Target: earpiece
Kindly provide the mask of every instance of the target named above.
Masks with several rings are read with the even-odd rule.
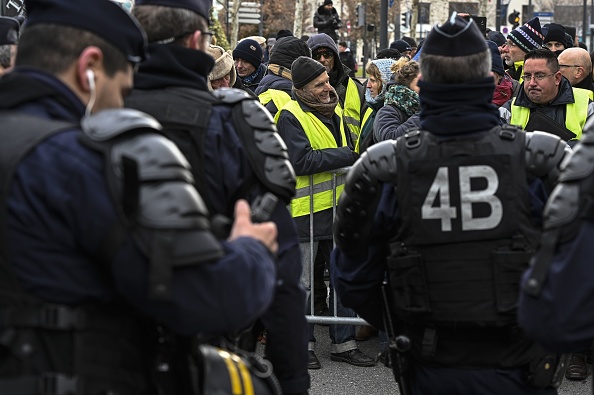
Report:
[[[88,80],[89,87],[91,91],[94,91],[95,87],[94,77],[94,73],[91,69],[87,69],[86,72]]]

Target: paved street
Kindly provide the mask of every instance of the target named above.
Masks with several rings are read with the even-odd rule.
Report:
[[[310,370],[312,384],[311,385],[310,395],[376,395],[399,394],[392,375],[391,370],[381,365],[366,368],[353,366],[345,363],[330,361],[330,343],[327,326],[316,325],[315,331],[317,342],[317,355],[322,365],[322,370]],[[559,395],[592,395],[591,372],[588,380],[583,382],[572,382],[566,379],[559,390]],[[359,343],[360,350],[371,356],[375,356],[379,350],[378,338],[374,338],[368,341]]]

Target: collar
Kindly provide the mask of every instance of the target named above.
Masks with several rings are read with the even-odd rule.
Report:
[[[139,70],[135,77],[135,88],[142,89],[159,89],[176,86],[187,87],[203,90],[207,90],[207,77],[214,66],[215,61],[211,56],[199,50],[192,49],[173,44],[149,44],[149,59],[140,64]]]

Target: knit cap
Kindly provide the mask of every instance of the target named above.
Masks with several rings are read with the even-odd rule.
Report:
[[[487,39],[494,42],[499,46],[503,46],[506,42],[506,38],[505,37],[501,32],[497,31],[491,31],[487,33]]]
[[[11,44],[13,45],[17,44],[18,40],[20,27],[20,23],[16,19],[9,17],[0,17],[0,45],[7,45]]]
[[[501,76],[505,75],[505,71],[503,65],[503,64],[497,43],[493,41],[487,40],[486,42],[489,48],[491,54],[492,62],[491,66],[491,70]]]
[[[402,53],[406,51],[412,51],[411,47],[406,41],[402,40],[396,40],[390,44],[390,48],[395,49]]]
[[[384,86],[390,79],[392,74],[391,67],[395,62],[395,60],[393,59],[388,58],[384,59],[377,59],[370,61],[377,66],[381,74],[381,78],[383,82]]]
[[[468,21],[459,16],[454,12],[448,21],[440,26],[436,26],[431,30],[423,44],[422,49],[423,54],[438,55],[449,57],[466,56],[472,55],[487,51],[487,47],[486,40],[475,22],[471,19]]]
[[[323,6],[324,5],[333,5],[333,4],[332,0],[324,0]]]
[[[566,34],[565,29],[562,25],[554,23],[550,23],[542,27],[543,34],[546,31],[545,37],[542,43],[547,43],[552,41],[556,41],[564,44],[564,46],[567,46],[566,41]]]
[[[214,45],[210,45],[207,49],[208,54],[212,56],[215,60],[215,64],[211,72],[208,77],[208,86],[211,91],[212,87],[210,81],[219,79],[223,77],[228,74],[230,74],[230,81],[229,85],[232,87],[236,80],[236,72],[234,66],[234,62],[232,56],[221,47]]]
[[[250,39],[246,39],[238,43],[232,54],[234,59],[240,58],[246,61],[251,64],[257,69],[258,69],[262,62],[262,50],[260,45],[254,40]]]
[[[520,49],[525,52],[542,47],[544,36],[542,33],[540,22],[538,17],[535,17],[527,22],[522,26],[515,29],[508,34],[508,39],[515,43]]]
[[[277,64],[290,70],[294,60],[301,56],[311,57],[311,51],[306,43],[302,40],[294,36],[284,37],[276,41],[276,43],[270,55],[269,64]]]
[[[325,66],[313,59],[309,57],[303,56],[299,56],[293,63],[291,67],[291,71],[292,81],[295,88],[299,89],[303,87],[323,73],[326,72]]]

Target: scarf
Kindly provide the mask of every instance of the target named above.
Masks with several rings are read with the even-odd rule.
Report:
[[[388,89],[385,100],[386,105],[390,104],[394,104],[398,108],[404,112],[409,117],[416,113],[419,108],[419,95],[414,91],[405,86],[398,84],[392,84]]]
[[[280,65],[276,64],[269,64],[268,69],[268,71],[272,74],[285,78],[291,81],[292,81],[292,78],[290,69],[288,69]]]
[[[496,106],[500,107],[504,104],[510,99],[512,98],[513,92],[513,85],[511,80],[509,76],[504,75],[499,84],[495,86],[495,88],[492,101]]]
[[[485,78],[460,84],[437,84],[420,80],[418,84],[420,88],[420,124],[421,128],[437,135],[444,136],[465,134],[485,131],[499,125],[499,110],[491,103],[494,89],[494,82],[492,77]]]
[[[295,95],[306,105],[314,110],[318,112],[322,115],[327,118],[332,118],[336,107],[338,103],[338,97],[333,87],[329,93],[330,97],[330,103],[321,103],[318,98],[309,92],[303,89],[294,89]]]
[[[255,72],[250,75],[243,78],[242,77],[242,82],[246,85],[250,85],[256,80],[263,69],[260,65],[256,70]]]

